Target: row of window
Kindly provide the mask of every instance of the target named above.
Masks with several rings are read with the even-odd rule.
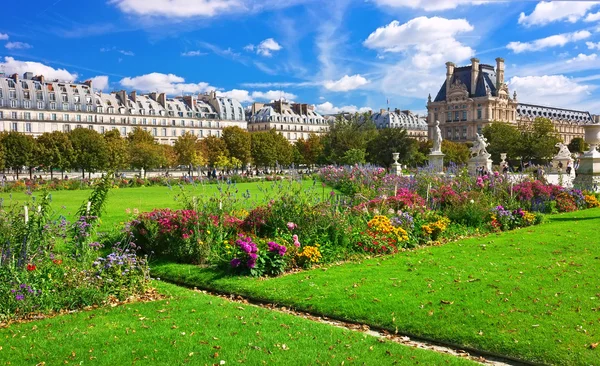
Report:
[[[130,118],[122,117],[120,119],[120,123],[138,125],[149,125],[176,126],[178,125],[182,127],[197,127],[220,128],[220,124],[219,121],[208,121],[180,120],[179,122],[175,120],[171,120],[170,123],[165,119],[160,120],[148,118]],[[85,116],[79,115],[63,114],[60,120],[65,121],[71,121],[71,120],[79,122],[83,121],[92,122],[104,122],[104,116],[97,116],[89,115]],[[22,112],[22,119],[28,120],[32,120],[32,116],[37,120],[47,120],[46,115],[51,120],[58,121],[60,116],[55,113],[46,114],[42,112],[32,114],[31,112]],[[18,112],[11,112],[10,115],[6,114],[2,111],[0,111],[0,119],[6,118],[17,119],[21,119]],[[117,119],[113,117],[109,117],[109,121],[112,123],[116,123]]]
[[[287,125],[287,129],[284,129],[284,125],[279,125],[279,129],[277,125],[273,125],[273,127],[272,127],[268,124],[256,126],[251,124],[247,127],[251,131],[271,130],[270,129],[274,128],[281,131],[285,130],[290,131],[292,130],[289,125]],[[317,131],[316,127],[314,130],[309,127],[305,128],[304,130],[304,126],[300,126],[300,131]],[[318,129],[318,131],[323,131],[328,129],[326,127],[322,127]],[[294,131],[298,131],[298,126],[294,126]]]
[[[467,139],[467,126],[464,126],[460,127],[447,127],[446,130],[446,138],[449,140],[463,140]],[[477,133],[481,134],[482,132],[482,125],[478,125],[477,128]]]
[[[170,134],[167,128],[161,128],[160,130],[157,128],[143,128],[144,131],[150,132],[153,136],[158,137],[158,136],[165,137],[170,136],[177,137],[177,129],[171,129]],[[12,122],[10,125],[10,131],[32,133],[32,123],[28,122],[21,124],[17,122]],[[189,130],[181,129],[178,134],[183,135],[189,131],[192,135],[196,135],[203,138],[205,135],[205,130]],[[88,128],[92,130],[96,130],[101,133],[105,133],[109,128],[102,126],[95,127],[94,125],[89,125]],[[72,126],[65,123],[62,127],[62,132],[71,132]],[[126,136],[128,132],[126,127],[120,127],[119,131],[122,136]],[[59,130],[58,124],[51,124],[51,131],[53,132]],[[44,128],[43,124],[40,124],[38,133],[44,133]],[[208,129],[206,136],[210,136],[213,135],[212,131]],[[220,137],[220,131],[215,131],[214,136]],[[83,128],[83,125],[76,125],[75,128]],[[116,126],[109,129],[112,130],[117,130]]]
[[[310,118],[311,119],[296,117],[283,117],[275,116],[277,117],[269,116],[268,122],[282,122],[299,123],[322,124],[326,124],[326,119],[314,118],[316,119]],[[249,122],[253,123],[267,122],[258,118],[250,118]]]

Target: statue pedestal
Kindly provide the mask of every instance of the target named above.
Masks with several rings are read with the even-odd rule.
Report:
[[[477,168],[482,167],[488,172],[488,174],[492,172],[492,160],[488,157],[491,155],[487,154],[470,158],[468,162],[468,170],[470,175],[477,175]]]
[[[392,173],[396,175],[397,176],[401,176],[402,174],[402,165],[396,162],[393,164],[392,165]]]
[[[576,177],[573,183],[576,188],[583,190],[588,190],[598,192],[600,191],[600,153],[594,149],[592,152],[588,151],[584,155],[580,157],[580,162],[579,167],[576,173]]]
[[[566,174],[567,167],[570,162],[572,167],[573,159],[570,157],[563,157],[555,156],[552,161],[552,172]],[[574,169],[572,169],[571,175],[574,175]]]
[[[443,167],[444,163],[443,162],[445,154],[444,155],[441,151],[439,152],[432,152],[428,155],[429,159],[429,165],[434,173],[443,173]]]

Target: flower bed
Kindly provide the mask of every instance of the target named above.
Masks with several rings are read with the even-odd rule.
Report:
[[[400,180],[384,175],[381,170],[355,169],[326,168],[322,178],[330,183],[334,179],[347,179],[353,187],[342,184],[336,186],[354,194],[350,197],[315,192],[284,192],[249,212],[227,210],[223,205],[226,195],[208,202],[192,202],[183,211],[158,210],[140,215],[128,225],[131,234],[146,253],[154,252],[159,256],[182,263],[196,263],[223,269],[232,273],[256,276],[277,275],[291,270],[367,256],[391,254],[420,245],[435,244],[461,236],[527,227],[542,222],[544,213],[565,212],[599,205],[596,196],[536,181],[528,181],[512,186],[497,173],[473,179],[465,175],[450,178],[424,174]],[[378,194],[383,190],[391,189],[387,183],[377,184],[372,182],[393,182],[392,195]]]

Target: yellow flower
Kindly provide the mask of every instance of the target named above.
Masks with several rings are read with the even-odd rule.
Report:
[[[210,230],[207,230],[206,233],[210,235],[211,234]]]

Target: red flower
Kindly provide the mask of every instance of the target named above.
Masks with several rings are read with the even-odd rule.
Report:
[[[28,271],[32,271],[36,270],[36,266],[32,264],[28,264],[27,267],[27,269]]]
[[[54,259],[52,262],[57,265],[58,265],[62,264],[62,260],[60,259]]]

